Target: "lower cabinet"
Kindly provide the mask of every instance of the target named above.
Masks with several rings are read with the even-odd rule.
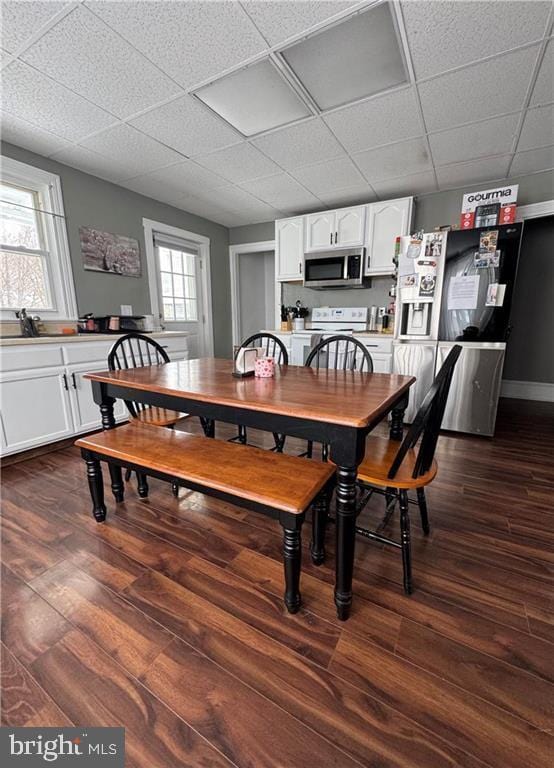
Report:
[[[91,382],[83,377],[86,372],[106,370],[107,354],[112,342],[103,343],[95,341],[62,345],[21,345],[2,348],[0,358],[2,372],[0,376],[0,445],[2,455],[9,455],[100,428],[101,422],[99,407],[93,400]],[[159,340],[173,360],[185,359],[187,355],[186,336]],[[125,420],[128,416],[125,402],[117,400],[114,407],[114,415],[117,421]],[[88,354],[95,359],[86,360]],[[63,361],[65,365],[56,364]]]

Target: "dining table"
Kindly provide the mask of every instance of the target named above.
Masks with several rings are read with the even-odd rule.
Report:
[[[208,357],[122,370],[88,373],[85,377],[91,380],[94,400],[99,406],[104,430],[115,428],[114,404],[117,399],[168,409],[200,417],[206,435],[214,438],[214,424],[219,421],[329,445],[329,456],[336,466],[336,574],[334,595],[338,619],[347,620],[351,610],[357,510],[357,468],[365,454],[366,436],[390,414],[390,439],[401,440],[404,412],[408,404],[409,390],[416,378],[405,375],[311,368],[291,365],[276,366],[275,376],[266,378],[233,376],[233,360]]]

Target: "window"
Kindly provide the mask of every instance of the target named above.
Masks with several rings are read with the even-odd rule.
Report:
[[[0,186],[0,318],[4,320],[15,320],[14,312],[22,307],[39,314],[43,320],[75,320],[77,316],[59,177],[3,156]]]
[[[199,255],[198,250],[194,247],[167,236],[155,234],[154,238],[157,254],[161,303],[161,318],[164,323],[171,322],[197,322],[199,313],[198,304],[197,269]]]

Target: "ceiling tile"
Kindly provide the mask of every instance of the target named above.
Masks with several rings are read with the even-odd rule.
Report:
[[[188,0],[184,2],[115,2],[109,0],[100,2],[91,1],[86,4],[108,24],[184,87],[191,87],[236,65],[267,49],[267,45],[250,18],[238,2],[205,2],[201,0]]]
[[[423,131],[413,88],[407,88],[345,108],[328,115],[323,119],[350,153],[422,135]]]
[[[143,176],[119,182],[119,186],[121,186],[149,198],[151,198],[180,208],[180,203],[183,197],[182,191],[178,191],[164,183],[156,181],[147,176]]]
[[[1,7],[2,15],[2,44],[5,49],[12,52],[19,48],[30,37],[34,34],[67,4],[66,2],[51,2],[50,0],[21,2],[21,0],[4,0]]]
[[[486,158],[469,162],[450,165],[436,168],[437,177],[440,189],[501,179],[506,178],[510,159],[509,155]]]
[[[135,126],[152,137],[188,156],[192,156],[234,144],[242,140],[241,136],[193,97],[186,95],[132,120],[131,124]]]
[[[62,20],[24,53],[22,59],[96,104],[108,110],[119,117],[126,117],[166,99],[180,92],[180,88],[85,7],[80,6]]]
[[[373,185],[376,182],[391,178],[395,178],[406,174],[410,175],[428,170],[432,167],[431,160],[425,143],[421,138],[412,140],[358,153],[353,158],[369,183]]]
[[[230,181],[236,183],[274,174],[280,170],[276,164],[262,154],[259,150],[244,141],[243,143],[208,154],[196,157],[195,160],[201,165],[215,171]]]
[[[429,139],[433,158],[435,165],[444,165],[497,154],[509,153],[512,148],[521,113],[495,118],[430,135]]]
[[[2,69],[10,63],[14,58],[11,54],[6,51],[2,49],[0,49],[0,69]]]
[[[533,106],[554,102],[554,41],[551,39],[547,45],[545,53],[534,88],[530,103]]]
[[[13,61],[2,73],[2,103],[5,110],[34,125],[71,141],[76,141],[84,136],[107,127],[114,122],[113,117],[103,110],[97,107],[19,61]]]
[[[515,153],[510,172],[510,177],[533,173],[554,168],[554,146],[552,146]]]
[[[537,56],[538,45],[522,50],[433,79],[418,86],[426,124],[428,131],[434,131],[522,109],[529,85],[532,71]]]
[[[126,167],[129,171],[128,176],[135,176],[173,163],[177,163],[183,160],[183,156],[144,135],[134,128],[125,124],[121,124],[84,140],[81,144],[86,147],[105,156],[112,158]]]
[[[71,143],[55,135],[42,130],[8,113],[3,112],[0,117],[1,133],[2,140],[24,148],[42,155],[48,156],[55,152],[71,146]]]
[[[290,0],[247,0],[242,4],[246,11],[269,43],[274,45],[303,32],[353,6],[358,4],[358,0],[349,0],[345,2],[338,0],[325,0],[321,1],[307,0],[300,2],[290,2]]]
[[[296,179],[315,195],[328,194],[334,190],[364,184],[364,178],[350,159],[346,157],[302,167],[291,173]]]
[[[545,33],[551,3],[539,1],[529,2],[524,1],[500,2],[483,1],[473,2],[422,0],[415,2],[410,1],[401,3],[412,58],[417,78],[427,77],[519,46],[540,39]]]
[[[129,174],[125,167],[121,166],[112,159],[96,153],[84,147],[76,146],[54,154],[52,159],[87,173],[109,181],[116,182],[126,178]]]
[[[254,180],[242,183],[240,186],[261,200],[282,210],[289,210],[290,208],[304,205],[308,206],[319,203],[317,198],[305,189],[296,181],[285,173],[282,173],[261,179]]]
[[[433,171],[427,171],[419,174],[413,174],[375,183],[374,186],[375,191],[381,199],[395,199],[393,198],[409,195],[414,195],[437,191],[437,185]]]
[[[517,148],[518,152],[524,150],[554,145],[554,105],[547,106],[529,109],[526,114]]]
[[[221,224],[225,226],[234,226],[234,222],[239,218],[239,214],[223,206],[217,204],[214,200],[190,194],[181,198],[179,205],[183,210],[196,215]]]
[[[354,185],[335,191],[330,189],[327,193],[322,193],[318,196],[328,207],[339,207],[371,202],[375,200],[376,196],[370,186],[365,181],[364,183]]]
[[[344,151],[331,132],[318,117],[299,124],[281,129],[265,136],[254,139],[252,143],[260,149],[280,166],[288,170],[294,170],[298,167],[346,155]]]
[[[147,175],[155,181],[166,184],[176,190],[186,193],[195,194],[200,190],[212,189],[220,186],[224,186],[228,184],[226,180],[210,171],[199,166],[192,161],[188,160],[181,163],[174,165],[153,172]]]

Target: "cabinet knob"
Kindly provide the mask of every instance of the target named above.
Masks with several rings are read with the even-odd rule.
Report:
[[[302,262],[299,262],[299,273],[302,274]]]

